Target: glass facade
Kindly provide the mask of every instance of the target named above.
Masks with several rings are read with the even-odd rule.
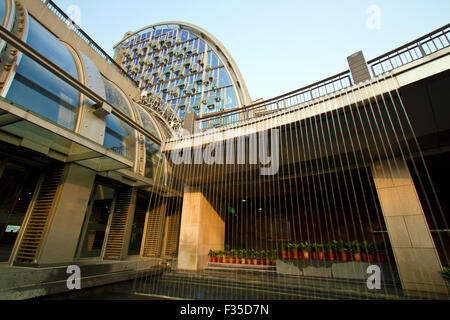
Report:
[[[72,130],[75,125],[77,110],[80,102],[78,91],[46,69],[31,59],[24,55],[21,60],[13,81],[6,96],[6,98],[60,125]],[[30,16],[29,23],[29,30],[26,42],[37,51],[53,62],[76,79],[78,79],[78,71],[73,57],[68,48],[63,45],[55,36],[48,31],[32,18]]]
[[[135,80],[139,81],[140,89],[150,95],[162,98],[173,111],[182,119],[186,110],[194,110],[199,115],[210,113],[232,108],[238,107],[238,101],[231,77],[212,45],[206,42],[195,34],[176,25],[161,26],[151,27],[127,39],[121,44],[124,54],[121,62],[123,67]]]

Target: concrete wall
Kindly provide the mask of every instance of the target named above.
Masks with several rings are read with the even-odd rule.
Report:
[[[178,255],[178,269],[189,270],[203,270],[207,265],[209,260],[208,256],[209,250],[219,250],[224,248],[225,234],[225,224],[219,215],[202,193],[186,186],[184,195],[182,212],[180,236]]]

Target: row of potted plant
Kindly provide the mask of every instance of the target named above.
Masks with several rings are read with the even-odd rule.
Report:
[[[386,247],[384,242],[375,242],[361,241],[363,242],[352,241],[346,242],[342,240],[334,240],[325,244],[318,243],[301,242],[299,243],[282,243],[282,259],[307,259],[347,261],[367,261],[372,262],[377,261],[382,262],[386,262],[388,259],[386,255]]]
[[[276,260],[278,256],[277,250],[266,250],[244,249],[233,249],[229,250],[216,250],[218,251],[210,250],[209,255],[212,263],[219,263],[240,264],[263,265],[276,265]]]

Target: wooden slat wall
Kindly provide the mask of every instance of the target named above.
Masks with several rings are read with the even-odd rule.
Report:
[[[51,214],[51,212],[63,174],[64,166],[59,166],[47,172],[40,189],[38,197],[31,213],[15,258],[15,262],[23,264],[32,264],[37,263],[37,259],[38,253],[43,236]]]
[[[166,210],[166,203],[164,202],[156,208],[147,213],[147,217],[145,235],[143,253],[141,254],[145,257],[159,257],[162,239],[164,218]]]
[[[123,251],[124,245],[125,235],[127,227],[128,219],[133,199],[135,200],[135,197],[133,197],[133,188],[129,187],[119,189],[116,199],[113,215],[111,221],[106,245],[104,257],[106,259],[121,259],[123,255]]]

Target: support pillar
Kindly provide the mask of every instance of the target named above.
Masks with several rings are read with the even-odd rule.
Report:
[[[68,164],[64,169],[64,174],[61,183],[60,189],[53,205],[54,210],[48,222],[48,228],[41,244],[40,254],[37,263],[41,265],[72,262],[74,258],[86,211],[96,175],[95,171],[80,166],[76,164]]]
[[[402,159],[380,161],[372,167],[373,178],[386,224],[400,279],[405,293],[417,291],[448,294],[448,289],[446,283],[441,274],[442,267],[413,181],[408,168]]]
[[[185,186],[183,202],[178,258],[178,269],[187,270],[202,270],[207,266],[209,259],[208,254],[210,250],[219,250],[224,249],[225,233],[225,223],[214,208],[205,197],[203,193],[189,186]]]

